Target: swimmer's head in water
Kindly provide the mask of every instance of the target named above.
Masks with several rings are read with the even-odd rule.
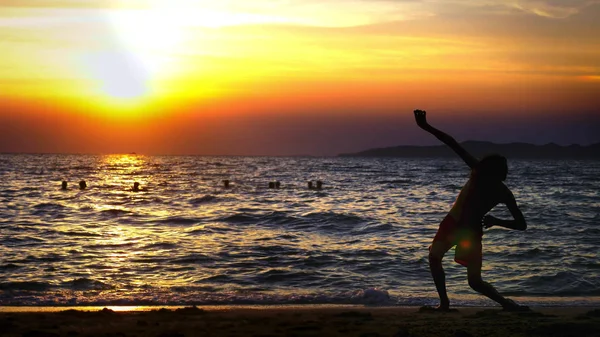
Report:
[[[81,190],[82,190],[86,189],[87,185],[85,181],[83,180],[79,182],[79,186]]]
[[[495,154],[487,156],[480,160],[477,166],[475,167],[474,172],[478,177],[490,181],[502,181],[506,180],[508,171],[507,160],[504,156]]]
[[[62,181],[61,188],[64,190],[68,189],[67,188],[67,181]]]

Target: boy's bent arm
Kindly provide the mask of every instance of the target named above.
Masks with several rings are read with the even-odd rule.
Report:
[[[437,129],[429,124],[426,119],[426,112],[421,110],[415,110],[414,112],[416,121],[418,126],[424,130],[430,133],[452,149],[456,153],[457,153],[470,168],[474,168],[477,164],[478,160],[474,157],[461,146],[454,138],[447,134]]]
[[[527,224],[525,219],[522,213],[517,204],[513,195],[509,190],[510,196],[509,200],[507,200],[506,205],[514,219],[513,221],[508,221],[510,226],[503,226],[505,227],[518,230],[527,230]]]
[[[521,222],[517,220],[509,220],[499,219],[492,216],[486,216],[486,220],[483,221],[486,223],[486,227],[488,228],[492,226],[499,226],[515,230],[526,230],[527,226],[525,222]]]
[[[506,188],[507,193],[507,197],[504,202],[509,210],[514,219],[515,220],[509,220],[499,219],[492,216],[487,216],[483,218],[484,226],[488,228],[494,226],[499,226],[511,229],[518,230],[527,230],[527,224],[525,219],[520,209],[519,209],[513,194]]]

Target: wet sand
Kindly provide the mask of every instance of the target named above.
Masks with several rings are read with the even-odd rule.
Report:
[[[579,307],[533,308],[533,312],[515,313],[502,312],[499,308],[460,308],[458,312],[448,313],[420,312],[418,308],[328,307],[295,306],[291,307],[271,307],[204,309],[195,308],[163,309],[148,311],[131,311],[119,312],[108,309],[90,311],[66,310],[55,312],[0,312],[0,336],[48,337],[65,336],[73,337],[80,336],[128,336],[178,337],[189,336],[233,336],[256,337],[291,336],[346,336],[369,337],[388,336],[393,337],[446,336],[450,337],[509,336],[600,336],[600,309]]]

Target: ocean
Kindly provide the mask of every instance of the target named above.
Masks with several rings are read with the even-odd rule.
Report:
[[[428,270],[427,249],[438,227],[469,175],[468,168],[458,159],[154,156],[132,155],[49,155],[0,154],[0,306],[172,305],[309,304],[421,305],[437,303],[437,295]],[[485,231],[483,277],[502,293],[530,305],[596,305],[600,304],[600,161],[557,161],[509,160],[509,174],[506,184],[512,190],[529,224],[525,232],[494,228]],[[455,305],[493,305],[468,287],[465,268],[453,262],[453,249],[444,261],[450,298]],[[506,207],[500,204],[491,214],[508,219]],[[309,190],[307,182],[323,181],[323,190]],[[269,189],[269,182],[280,181],[281,189]],[[138,193],[130,190],[135,181],[144,189]],[[66,192],[60,189],[62,179],[70,182]],[[85,180],[89,188],[80,191],[78,181]],[[224,179],[230,180],[230,188],[223,188]]]

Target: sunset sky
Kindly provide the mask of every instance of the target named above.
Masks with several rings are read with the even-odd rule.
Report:
[[[427,110],[431,124],[451,133],[459,140],[520,141],[535,143],[585,144],[600,142],[600,19],[600,1],[571,0],[209,0],[0,0],[0,152],[118,153],[232,155],[332,155],[384,146],[437,144],[437,140],[415,127],[411,111],[416,108]]]

